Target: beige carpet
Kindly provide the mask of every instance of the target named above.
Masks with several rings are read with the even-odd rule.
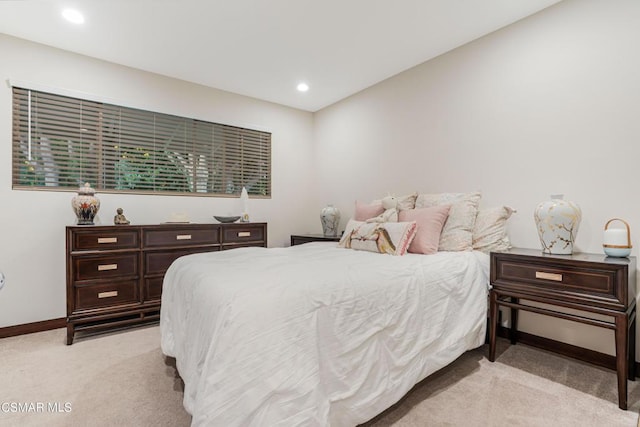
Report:
[[[159,348],[159,330],[156,325],[78,340],[72,347],[64,345],[65,333],[63,329],[0,340],[0,426],[188,426],[191,418],[182,408],[182,384],[171,361],[166,361]],[[419,384],[400,403],[364,425],[368,427],[398,426],[637,426],[640,403],[640,381],[631,383],[629,397],[630,411],[618,410],[615,376],[613,372],[522,345],[510,346],[501,340],[498,359],[494,364],[487,361],[485,347],[466,353],[451,365]],[[41,412],[12,412],[9,403],[32,403],[35,411],[41,403]]]

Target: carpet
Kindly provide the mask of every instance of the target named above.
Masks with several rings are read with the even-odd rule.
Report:
[[[146,326],[77,340],[72,346],[65,346],[65,329],[0,339],[0,426],[189,426],[191,418],[182,405],[183,384],[176,371],[173,359],[163,357],[159,345],[159,326]],[[415,386],[401,401],[362,426],[366,427],[483,426],[637,426],[640,406],[640,389],[637,382],[630,382],[629,411],[618,410],[615,372],[523,345],[510,346],[506,340],[500,340],[496,363],[487,361],[487,345],[466,353],[453,363]]]

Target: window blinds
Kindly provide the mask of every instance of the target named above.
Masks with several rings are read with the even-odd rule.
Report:
[[[98,192],[116,192],[222,195],[239,195],[244,185],[250,195],[271,197],[271,133],[175,116],[14,87],[13,92],[13,160],[12,179],[14,188],[27,189],[75,190],[86,181]]]

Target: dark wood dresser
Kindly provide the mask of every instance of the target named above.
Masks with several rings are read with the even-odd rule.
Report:
[[[104,329],[159,320],[163,280],[165,272],[174,260],[181,256],[194,253],[224,250],[247,246],[267,246],[267,223],[233,223],[229,224],[179,224],[104,226],[70,226],[66,228],[67,325],[67,345],[72,344],[76,332],[89,332]]]
[[[636,275],[636,257],[613,258],[598,254],[548,255],[538,250],[524,249],[513,249],[505,252],[492,252],[490,278],[492,288],[490,294],[489,361],[495,361],[498,308],[502,306],[511,308],[511,342],[515,345],[518,316],[518,309],[614,330],[619,404],[620,409],[627,409],[627,379],[635,381]],[[557,310],[554,306],[576,310],[580,312]],[[599,315],[604,315],[613,320],[603,320]],[[545,304],[540,306],[529,302]]]

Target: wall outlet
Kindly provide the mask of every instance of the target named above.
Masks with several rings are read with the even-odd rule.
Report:
[[[5,283],[5,277],[3,273],[1,271],[0,274],[0,290],[4,287]]]

